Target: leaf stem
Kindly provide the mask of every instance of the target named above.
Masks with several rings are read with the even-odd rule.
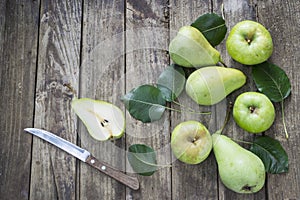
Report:
[[[281,105],[282,119],[283,125],[286,137],[287,140],[289,137],[286,125],[285,121],[284,108],[283,100],[281,101]]]
[[[173,101],[171,102],[183,108],[187,108],[187,110],[194,112],[195,112],[195,110],[182,104],[180,104],[180,103],[176,101]]]
[[[170,164],[164,165],[160,164],[155,165],[158,167],[165,168],[171,168],[172,166],[172,164]]]
[[[254,142],[249,142],[241,140],[233,139],[232,138],[233,141],[246,144],[252,145],[253,143]]]
[[[221,6],[221,12],[223,20],[225,20],[224,9],[224,3],[222,3]]]
[[[185,112],[193,114],[211,114],[211,112],[197,112],[193,110],[188,111],[186,110],[180,110],[169,107],[163,106],[167,109],[173,111],[179,112],[180,113]]]

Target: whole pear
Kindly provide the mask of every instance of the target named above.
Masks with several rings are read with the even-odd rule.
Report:
[[[214,48],[210,44],[207,40],[199,30],[191,26],[184,26],[179,29],[178,33],[174,39],[170,42],[169,49],[170,56],[173,61],[177,64],[184,67],[194,67],[209,66],[214,65],[220,61],[220,53]]]
[[[243,72],[237,69],[232,68],[228,68],[216,66],[212,66],[208,67],[204,67],[197,70],[192,73],[187,80],[186,85],[186,91],[189,96],[197,103],[201,105],[212,105],[217,103],[224,99],[228,94],[241,87],[246,83],[246,77]]]
[[[240,193],[254,193],[259,191],[263,186],[265,182],[265,168],[263,163],[260,158],[251,152],[245,149],[233,141],[228,137],[216,133],[212,135],[213,143],[213,150],[217,161],[219,174],[221,180],[224,185],[229,189],[235,192]]]

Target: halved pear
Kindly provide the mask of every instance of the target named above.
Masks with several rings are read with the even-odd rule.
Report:
[[[110,103],[104,101],[91,99],[87,98],[83,98],[79,99],[74,99],[71,104],[71,105],[75,112],[82,121],[86,127],[89,133],[93,138],[97,140],[104,141],[110,139],[120,138],[124,134],[125,126],[125,120],[124,113],[116,106]]]

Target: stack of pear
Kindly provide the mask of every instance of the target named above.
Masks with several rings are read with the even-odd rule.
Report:
[[[238,193],[254,193],[259,191],[263,186],[265,182],[265,168],[263,163],[260,158],[251,152],[245,149],[236,143],[226,136],[216,133],[212,135],[213,143],[213,150],[217,161],[219,174],[221,180],[224,185],[231,190]]]

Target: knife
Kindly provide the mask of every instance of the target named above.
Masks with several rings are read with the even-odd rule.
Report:
[[[111,177],[127,186],[135,190],[139,190],[139,182],[137,178],[137,177],[130,176],[108,165],[107,163],[100,161],[94,157],[91,153],[84,149],[83,149],[76,145],[54,134],[44,130],[35,128],[26,128],[25,131],[34,135],[44,140],[65,151],[80,160],[95,168],[101,172]]]

